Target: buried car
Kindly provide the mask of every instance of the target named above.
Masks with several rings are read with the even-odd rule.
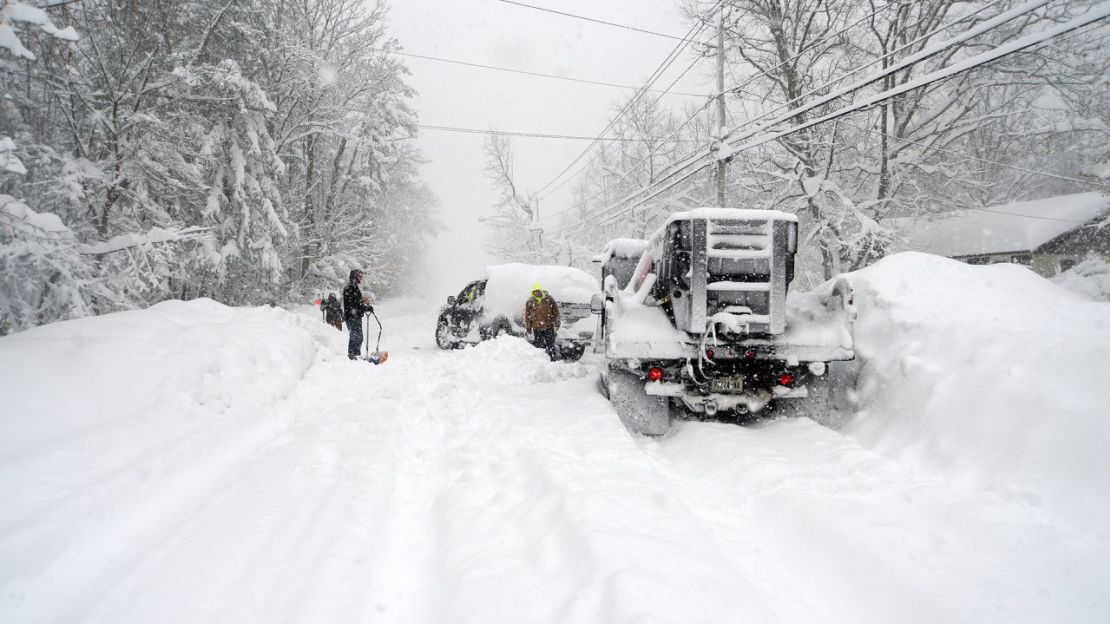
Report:
[[[591,314],[591,298],[600,291],[597,280],[587,272],[573,267],[514,263],[487,267],[485,278],[468,283],[456,296],[449,297],[438,318],[436,330],[436,345],[442,349],[453,349],[503,335],[524,336],[523,311],[534,284],[539,283],[557,302],[561,321],[556,340],[556,348],[563,359],[578,360],[594,337],[595,321]]]

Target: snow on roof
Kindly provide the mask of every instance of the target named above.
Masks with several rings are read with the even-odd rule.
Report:
[[[955,211],[942,217],[929,219],[921,217],[895,219],[890,222],[907,238],[909,249],[950,257],[956,257],[1005,252],[1030,251],[1101,216],[1110,215],[1110,199],[1096,191],[1009,204],[980,210]]]
[[[773,219],[797,222],[798,218],[793,214],[775,210],[726,208],[718,208],[705,207],[672,214],[663,225],[664,228],[671,223],[676,221],[694,219],[707,219],[718,220],[731,219],[735,220],[748,219]]]

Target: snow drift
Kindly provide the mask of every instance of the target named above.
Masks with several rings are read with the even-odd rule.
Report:
[[[1110,386],[1105,379],[1110,366],[1110,304],[1086,301],[1017,265],[973,266],[927,254],[905,253],[886,258],[872,267],[850,274],[859,313],[856,325],[859,411],[844,429],[875,449],[918,462],[971,485],[996,488],[1024,500],[1036,508],[1057,513],[1076,528],[1110,533],[1105,521],[1110,510]]]
[[[1069,470],[1008,474],[1019,460],[992,467],[994,448],[955,445],[944,468],[960,480],[1026,484],[1001,497],[863,447],[857,439],[800,419],[749,427],[687,421],[665,440],[630,436],[600,393],[590,363],[555,363],[519,339],[502,337],[457,352],[436,350],[432,332],[437,310],[411,301],[378,303],[393,359],[383,367],[347,361],[345,334],[321,323],[317,309],[228,308],[205,300],[43,326],[0,340],[0,395],[0,606],[0,622],[366,622],[402,624],[452,622],[852,622],[1102,622],[1110,612],[1108,542],[1058,522],[1063,478],[1078,477],[1071,490],[1096,501],[1104,489],[1105,464],[1084,465],[1103,433],[1089,418],[1104,390],[1074,387],[1078,417],[1041,428],[1061,439],[1040,457],[1057,461],[1069,442],[1079,450]],[[1013,272],[983,273],[924,256],[899,256],[852,277],[860,285],[863,411],[850,430],[879,447],[938,462],[920,423],[932,418],[935,437],[963,435],[939,408],[963,409],[960,397],[944,395],[975,367],[902,376],[886,360],[900,354],[947,365],[945,343],[925,343],[943,329],[977,340],[999,288],[1024,301],[1055,288]],[[1053,304],[1083,337],[1060,346],[1080,358],[1091,331],[1071,304]],[[969,277],[963,286],[995,285],[954,315],[953,275]],[[940,408],[899,402],[899,387],[935,396]],[[1024,341],[999,330],[995,367]],[[942,307],[933,318],[911,306],[922,299]],[[1010,430],[1005,450],[1037,433]],[[997,321],[1009,329],[1014,312]],[[979,426],[998,424],[993,412]]]
[[[160,543],[158,530],[176,524],[178,517],[230,467],[281,434],[289,423],[267,411],[290,392],[316,358],[316,343],[304,319],[274,308],[235,309],[207,300],[165,302],[149,309],[55,323],[0,339],[0,392],[5,406],[0,412],[0,490],[6,503],[0,518],[0,587],[5,587],[1,619],[12,622],[81,620],[80,606],[125,572],[144,551]]]

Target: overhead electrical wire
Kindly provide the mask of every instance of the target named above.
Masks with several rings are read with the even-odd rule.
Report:
[[[396,125],[408,128],[471,134],[516,136],[526,138],[596,141],[632,143],[649,142],[651,139],[644,139],[620,137],[604,137],[600,139],[594,136],[515,131],[508,131],[415,123],[400,122]],[[161,93],[154,88],[149,88],[142,92],[127,90],[114,90],[115,95],[123,95],[155,98],[164,100],[203,103],[241,102],[240,98],[219,97]],[[59,88],[58,93],[72,95],[72,91],[60,88],[67,85],[58,83],[53,77],[29,73],[18,72],[0,67],[0,74],[6,74],[21,79],[27,79],[51,84]],[[241,107],[246,110],[269,113],[274,111],[250,105]],[[69,82],[69,86],[78,86],[95,89],[94,85],[78,82]],[[158,88],[163,88],[171,85],[158,85]],[[695,141],[684,141],[691,144]]]
[[[641,87],[594,80],[529,71],[470,62],[412,53],[371,47],[367,49],[372,51],[433,61],[444,63],[524,75],[594,85],[625,89],[637,90]],[[707,97],[707,94],[700,94],[671,91],[669,93],[675,95],[700,98]],[[655,92],[667,93],[661,90],[648,89]]]
[[[667,56],[651,75],[645,85],[634,95],[625,104],[598,135],[599,139],[609,132],[619,119],[625,115],[646,92],[645,89],[650,88],[675,61],[681,52],[704,28],[706,23],[704,17],[688,29],[686,36]],[[593,142],[587,146],[557,175],[545,184],[537,191],[538,195],[543,196],[545,191],[556,183],[582,159],[598,142]],[[710,14],[723,4],[726,0],[717,0],[711,8],[702,15]]]
[[[797,59],[814,48],[823,41],[839,36],[890,8],[903,6],[894,1],[882,6],[838,31],[819,38],[803,48],[796,54],[763,72],[758,72],[741,84],[725,89],[724,93],[743,92],[743,88],[772,71],[776,70]],[[1000,3],[1005,0],[993,0],[995,1],[958,20],[953,24],[933,31],[918,39],[929,37],[943,29],[948,28],[984,10],[992,5]],[[890,56],[898,51],[894,50],[884,55],[877,60]],[[906,48],[903,46],[900,50]]]
[[[683,40],[684,38],[677,36],[636,27],[607,21],[539,6],[529,4],[513,0],[497,0],[503,3],[554,14],[627,30],[671,39],[676,40]]]
[[[916,44],[926,40],[934,35],[974,16],[982,11],[1003,1],[1004,0],[995,0],[993,2],[956,21],[951,25],[942,26],[875,59],[857,68],[848,74],[827,82],[815,88],[798,98],[826,89],[848,77],[857,73],[861,70],[876,64]],[[768,111],[755,119],[749,120],[733,128],[730,132],[753,124],[769,114],[789,107],[789,103],[796,100],[789,100]],[[807,51],[811,49],[821,41],[817,40],[797,54],[773,67],[770,71],[781,67],[799,58]],[[884,8],[897,5],[887,5],[875,11],[838,32],[828,36],[838,36],[850,28],[858,25],[878,13]],[[664,172],[666,178],[671,174],[675,174],[697,161],[683,162],[685,158],[694,155],[692,153],[677,162],[681,163],[678,169],[670,173]],[[757,75],[750,79],[740,86],[745,86],[761,75]],[[877,80],[883,77],[884,73],[874,77],[871,81]],[[735,87],[725,90],[725,92],[733,92],[738,89]],[[695,112],[695,116],[707,107],[708,103],[700,110]],[[712,143],[703,146],[706,150]],[[1045,0],[1046,3],[1051,0]],[[691,117],[686,123],[690,121]]]
[[[873,76],[865,79],[802,107],[807,110],[869,85],[885,76],[913,65],[930,57],[944,49],[978,34],[988,31],[1021,15],[1038,9],[1052,0],[1035,0],[1019,8],[1001,14],[976,26],[955,38],[942,42],[936,46],[919,52]],[[935,30],[884,55],[840,77],[812,89],[792,102],[805,96],[825,89],[862,70],[927,38],[951,26],[946,26]],[[658,184],[692,166],[709,154],[703,154],[696,157],[678,161],[671,167],[675,167],[652,184]],[[736,140],[742,140],[790,119],[805,111],[800,109],[794,109],[763,126],[758,127],[746,133]],[[756,118],[749,120],[726,133],[726,137],[742,128],[752,125],[771,114],[788,107],[788,102],[776,107]],[[599,215],[613,210],[637,195],[649,189],[650,186],[633,192],[615,205],[603,209]],[[1001,0],[996,0],[990,7]],[[683,176],[683,181],[690,176]]]
[[[848,105],[821,117],[782,131],[771,133],[754,141],[733,148],[732,153],[739,153],[828,121],[869,107],[914,89],[920,88],[998,59],[1024,50],[1071,31],[1101,20],[1110,17],[1110,4],[1105,4],[1088,12],[1083,16],[997,47],[950,66],[932,72],[907,83],[880,93],[861,102]],[[625,209],[601,218],[597,225],[605,225],[636,208],[713,164],[711,162],[702,165],[678,179],[663,186]],[[562,231],[599,219],[594,215],[558,230]],[[695,164],[705,155],[681,165],[672,175]],[[652,185],[641,189],[640,194],[664,182],[660,180]],[[783,117],[788,119],[797,116],[798,110],[793,110]],[[625,199],[613,205],[618,207],[629,201]],[[612,206],[601,211],[599,215],[611,210]]]
[[[642,89],[632,96],[598,135],[599,139],[609,132],[615,125],[636,103],[646,92],[677,59],[682,50],[703,30],[705,25],[704,20],[699,20],[688,32],[688,38],[676,46],[656,69]],[[540,188],[537,193],[541,198],[546,196],[545,191],[551,187],[581,160],[598,142],[594,142],[587,146],[557,175]],[[726,0],[719,0],[708,13],[712,12]]]
[[[596,141],[598,137],[590,136],[508,131],[489,129],[480,129],[412,123],[400,123],[401,126],[413,128],[471,134],[498,135],[532,138],[578,140]],[[645,139],[614,137],[605,137],[601,141],[634,143],[651,141],[649,139]]]
[[[1106,18],[1110,16],[1110,3],[1105,3],[1085,14],[1070,21],[995,47],[988,51],[947,66],[858,102],[852,103],[833,112],[805,122],[787,130],[773,133],[733,148],[736,152],[749,149],[808,128],[848,113],[870,107],[882,101],[921,87],[1031,47],[1049,39]],[[794,110],[778,120],[790,119],[810,110],[823,101],[827,102],[843,94],[838,92]],[[874,81],[869,79],[854,84],[855,91]],[[900,63],[885,72],[901,70],[906,67]],[[735,140],[741,140],[754,136],[755,132],[748,132]],[[778,124],[773,122],[770,127]]]
[[[1029,13],[1047,4],[1053,0],[1033,0],[1021,6],[1004,12],[973,27],[954,37],[919,51],[886,68],[874,75],[863,78],[847,86],[822,96],[783,115],[736,138],[742,140],[770,127],[775,126],[869,85],[880,79],[917,64],[953,46],[998,27],[1016,18]],[[876,59],[844,75],[813,88],[793,99],[731,129],[722,139],[731,138],[733,133],[745,127],[752,126],[801,98],[821,92],[881,60]],[[896,52],[907,48],[912,42],[899,48]]]
[[[967,210],[972,210],[985,212],[1028,219],[1084,224],[1092,222],[1090,220],[1085,220],[1069,219],[1036,215],[1030,215],[1005,211],[983,207],[974,206],[947,198],[929,198],[936,201],[951,204]],[[937,213],[937,217],[948,213]]]
[[[919,146],[927,150],[949,154],[961,158],[980,162],[991,165],[1014,170],[1025,173],[1041,176],[1087,185],[1106,190],[1110,190],[1110,186],[1091,181],[1018,166],[970,155],[962,152],[930,145],[871,128],[862,127],[845,121],[840,121],[845,125],[860,131],[885,137],[905,143]]]
[[[767,70],[772,71],[781,67],[797,59],[824,41],[839,36],[878,14],[892,7],[900,6],[894,2],[880,7],[838,31],[824,35],[811,43],[794,55]],[[710,106],[716,97],[722,97],[724,93],[745,93],[744,88],[765,74],[760,73],[750,78],[743,84],[731,87],[720,93],[707,99],[705,103],[686,118],[686,120],[661,140],[665,141],[685,128],[689,123]],[[622,181],[637,168],[648,161],[655,154],[654,150],[629,168],[616,182]],[[570,208],[541,218],[544,219],[558,216],[567,213],[574,208]],[[680,158],[678,162],[682,162],[699,150],[695,150]],[[573,175],[572,177],[579,175],[588,167],[588,164]],[[600,192],[585,199],[587,200],[595,198],[602,193]],[[693,63],[683,74],[683,76],[692,69]],[[892,51],[879,59],[895,53],[897,51]],[[967,17],[974,15],[984,9],[980,9]],[[995,4],[1004,0],[996,0],[991,4]],[[560,184],[558,188],[565,184],[565,182]],[[711,143],[703,147],[708,148]],[[929,36],[938,32],[934,31]]]
[[[556,185],[548,189],[547,192],[540,196],[541,200],[551,195],[582,173],[592,164],[596,161],[596,156],[588,161],[577,171],[571,175],[563,178],[563,180]],[[672,87],[676,84],[692,70],[701,59],[697,57],[679,76],[674,79],[668,87],[668,89]],[[688,124],[691,119],[697,114],[693,115],[686,122],[659,141],[664,141],[668,139]],[[652,105],[657,104],[666,92],[665,90],[653,101]],[[712,99],[707,98],[705,103],[700,110],[705,110],[712,101]]]

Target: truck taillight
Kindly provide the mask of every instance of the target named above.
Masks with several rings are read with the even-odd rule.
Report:
[[[715,356],[715,351],[711,349],[707,349],[705,352],[705,357],[710,360],[712,360]]]
[[[647,378],[651,381],[661,381],[664,377],[664,370],[659,367],[650,367],[647,372]]]
[[[753,359],[753,360],[757,358],[758,353],[754,349],[752,350],[747,350],[745,353],[745,357],[749,359]]]
[[[791,373],[782,373],[779,377],[778,381],[779,385],[786,386],[792,386],[796,380],[796,376]]]

